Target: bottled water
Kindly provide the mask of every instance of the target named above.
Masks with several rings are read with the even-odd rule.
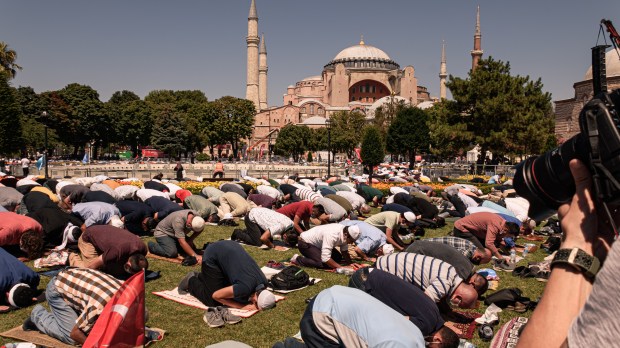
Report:
[[[354,272],[355,271],[349,268],[345,268],[341,267],[336,269],[336,273],[348,275],[352,275]]]
[[[529,251],[529,247],[530,249],[529,245],[525,245],[523,252],[523,254],[522,254],[524,258],[528,255]]]
[[[510,255],[510,263],[513,263],[513,265],[516,261],[516,252],[514,248],[512,250],[511,248]]]

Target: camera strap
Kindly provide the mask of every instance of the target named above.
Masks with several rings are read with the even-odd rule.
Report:
[[[600,156],[598,123],[597,122],[597,114],[590,109],[586,114],[585,120],[588,128],[588,140],[590,148],[590,161],[594,171],[592,178],[595,192],[600,196],[599,192],[604,192],[601,187],[601,182],[600,178],[602,174],[617,187],[620,187],[620,183],[615,178],[603,164]],[[618,230],[614,220],[614,218],[607,204],[601,198],[603,197],[596,197],[602,205],[609,224],[614,232],[616,239],[618,236]]]

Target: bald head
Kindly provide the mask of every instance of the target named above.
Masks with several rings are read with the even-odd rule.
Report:
[[[478,294],[474,287],[464,281],[459,284],[453,293],[450,299],[451,303],[458,306],[460,308],[473,308],[476,304],[478,298]]]

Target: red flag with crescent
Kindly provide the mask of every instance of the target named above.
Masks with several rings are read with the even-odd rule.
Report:
[[[109,347],[136,347],[144,345],[145,337],[145,305],[144,270],[134,275],[124,282],[111,300],[107,303],[88,336],[83,348]]]

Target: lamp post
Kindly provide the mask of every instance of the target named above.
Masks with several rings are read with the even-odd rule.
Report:
[[[268,161],[271,162],[272,160],[271,153],[272,149],[271,146],[272,132],[270,131],[268,135]]]
[[[48,113],[45,111],[42,112],[42,116],[44,123],[44,150],[43,159],[45,167],[45,179],[49,179],[48,172],[48,134],[47,117]]]
[[[138,134],[136,137],[136,158],[141,157],[140,148],[140,138]]]
[[[331,119],[326,119],[325,123],[328,133],[328,180],[330,176],[331,178],[331,129],[332,123]]]

